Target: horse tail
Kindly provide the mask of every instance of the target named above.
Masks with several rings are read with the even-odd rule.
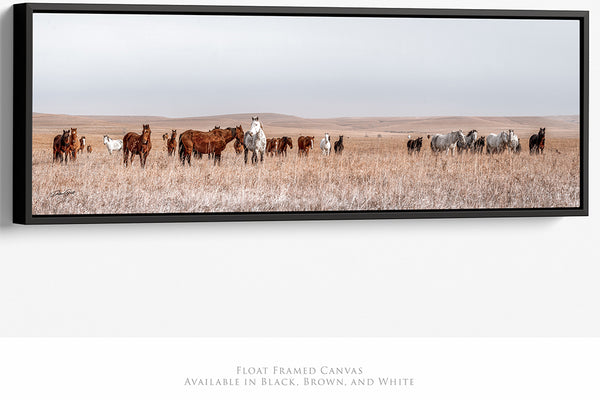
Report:
[[[183,161],[184,155],[184,148],[182,138],[182,134],[180,134],[179,139],[178,148],[178,152],[180,160]]]

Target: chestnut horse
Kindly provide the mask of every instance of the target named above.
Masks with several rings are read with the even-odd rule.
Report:
[[[243,140],[241,141],[236,137],[234,144],[234,149],[236,154],[240,154],[242,153],[244,149]]]
[[[79,152],[83,154],[85,147],[86,140],[85,136],[82,136],[79,140],[80,143]]]
[[[179,135],[179,156],[183,165],[187,159],[188,165],[191,165],[191,155],[195,152],[199,154],[214,154],[214,165],[220,164],[221,154],[228,143],[239,136],[240,132],[243,133],[241,126],[235,128],[219,129],[214,129],[209,132],[205,132],[192,130],[188,130]]]
[[[53,162],[60,160],[61,165],[63,161],[63,154],[64,156],[64,160],[66,164],[68,159],[68,154],[70,146],[70,130],[63,130],[63,135],[56,135],[53,140]]]
[[[147,157],[152,147],[151,140],[151,130],[149,124],[144,124],[141,135],[133,132],[129,132],[123,137],[124,161],[125,166],[128,166],[128,160],[133,164],[134,155],[139,155],[142,168],[145,167]]]
[[[87,153],[92,153],[93,149],[92,150],[92,145],[88,145],[87,148]]]
[[[71,128],[71,134],[70,143],[69,154],[72,160],[76,160],[78,151],[80,146],[80,142],[78,138],[77,137],[77,128]]]
[[[269,138],[268,140],[267,138],[265,152],[270,155],[273,156],[276,154],[279,143],[281,139],[279,138]]]
[[[71,158],[71,160],[77,160],[77,151],[79,151],[79,138],[77,138],[77,128],[71,128],[71,139],[69,145],[69,155]]]
[[[545,145],[545,127],[540,129],[538,133],[539,134],[535,134],[530,137],[529,141],[529,145],[530,153],[532,154],[534,153],[539,154],[539,153],[543,154],[543,152]]]
[[[171,137],[171,138],[167,140],[167,147],[168,155],[170,156],[175,155],[175,151],[177,146],[176,134],[176,130],[172,130]]]
[[[298,139],[298,155],[300,156],[304,155],[308,156],[309,152],[309,150],[313,148],[314,142],[314,136],[300,136]]]

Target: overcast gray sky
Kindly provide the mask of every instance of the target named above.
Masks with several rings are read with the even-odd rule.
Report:
[[[577,21],[405,19],[262,17],[34,14],[34,111],[63,114],[193,116],[249,112],[254,113],[276,112],[306,117],[471,115],[538,115],[579,114],[579,42]]]

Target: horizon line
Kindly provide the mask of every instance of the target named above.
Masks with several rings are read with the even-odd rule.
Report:
[[[382,115],[360,116],[340,116],[318,117],[307,117],[291,114],[272,112],[252,113],[254,112],[239,112],[223,114],[180,116],[147,115],[135,114],[78,114],[56,113],[43,112],[33,111],[32,114],[61,115],[77,117],[138,117],[172,119],[210,118],[211,117],[224,117],[243,114],[256,116],[265,115],[278,115],[303,119],[322,120],[333,119],[382,118],[432,118],[459,117],[463,118],[468,117],[484,117],[488,118],[492,117],[517,118],[546,117],[580,117],[580,114],[563,114],[527,115],[526,114],[520,115],[457,115],[449,114],[427,115]]]

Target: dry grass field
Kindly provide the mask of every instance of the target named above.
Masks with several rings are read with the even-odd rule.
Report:
[[[219,167],[205,157],[201,160],[193,159],[191,167],[181,165],[177,157],[169,157],[161,135],[171,129],[208,129],[215,125],[227,126],[242,123],[246,129],[250,118],[246,116],[208,117],[204,120],[182,119],[174,120],[139,117],[111,117],[110,121],[79,117],[38,115],[34,120],[33,162],[33,215],[215,212],[445,209],[579,207],[579,123],[576,117],[517,119],[431,119],[347,119],[312,121],[297,121],[283,116],[261,117],[267,137],[287,135],[294,137],[294,149],[285,157],[268,157],[259,165],[244,164],[242,155],[236,155],[230,142]],[[514,128],[524,147],[522,154],[478,155],[436,155],[431,153],[426,135],[434,132],[445,133],[457,127],[465,130],[478,129],[481,136],[502,129]],[[102,143],[102,135],[108,133],[113,138],[122,138],[123,131],[139,131],[142,123],[151,123],[153,146],[146,169],[141,169],[137,156],[132,167],[124,168],[122,152],[109,155]],[[51,146],[53,136],[72,125],[95,149],[91,154],[84,153],[67,165],[53,164]],[[327,130],[335,141],[340,133],[345,136],[345,152],[341,155],[322,156],[317,144]],[[547,128],[546,152],[534,157],[526,150],[528,137],[541,125]],[[307,158],[297,156],[296,137],[306,134],[315,135],[315,147]],[[425,136],[421,153],[409,156],[406,150],[407,135]]]

